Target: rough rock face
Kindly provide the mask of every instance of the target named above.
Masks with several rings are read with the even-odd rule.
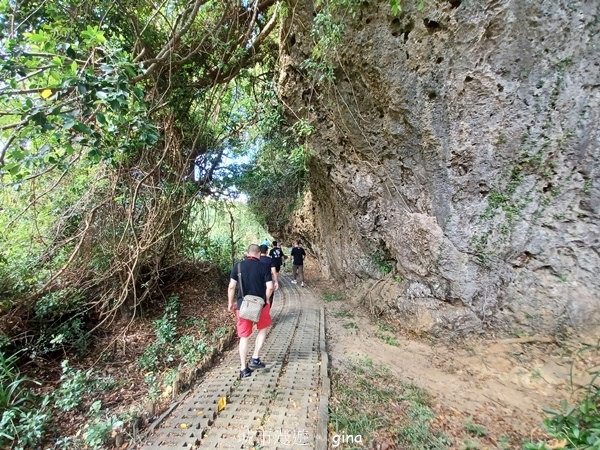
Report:
[[[344,25],[342,38],[329,60],[335,67],[335,83],[314,84],[304,67],[315,42],[309,31],[317,14],[311,0],[288,1],[290,12],[281,33],[281,96],[290,109],[289,119],[306,118],[316,129],[306,142],[314,153],[310,160],[310,195],[297,215],[294,231],[303,236],[329,276],[346,282],[359,300],[370,304],[374,311],[395,311],[411,328],[436,333],[481,331],[485,326],[554,333],[567,325],[581,330],[600,323],[600,3],[590,0],[428,0],[420,12],[412,1],[402,0],[404,12],[393,17],[388,1],[361,0],[355,14],[338,10],[331,17]]]

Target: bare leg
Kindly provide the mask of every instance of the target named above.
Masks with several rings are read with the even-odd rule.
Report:
[[[298,273],[300,280],[301,284],[302,283],[304,282],[303,265],[299,265],[301,266],[298,266]]]
[[[260,329],[256,337],[254,353],[253,354],[253,358],[258,359],[260,351],[266,339],[268,327],[261,330]]]
[[[249,337],[240,337],[239,346],[239,350],[241,365],[241,369],[239,370],[243,370],[245,369],[247,365],[246,360],[248,352],[249,342]],[[258,337],[257,339],[257,344],[258,342]]]

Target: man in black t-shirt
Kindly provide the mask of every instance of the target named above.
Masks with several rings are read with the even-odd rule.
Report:
[[[272,259],[273,266],[275,267],[277,273],[279,273],[283,260],[282,261],[283,255],[282,249],[279,246],[277,241],[273,241],[273,248],[270,250],[269,255]]]
[[[260,262],[260,248],[255,244],[251,244],[248,249],[246,259],[234,265],[231,272],[228,290],[228,311],[236,312],[237,322],[237,334],[240,339],[239,350],[241,364],[240,379],[250,376],[253,369],[264,368],[265,364],[260,361],[259,354],[266,339],[267,329],[272,323],[270,315],[270,307],[266,300],[273,293],[273,283],[270,269]],[[266,301],[257,324],[258,331],[253,355],[248,365],[246,362],[249,348],[249,338],[252,333],[254,322],[239,317],[239,310],[243,299],[242,290],[244,295],[253,295],[261,297]],[[234,302],[240,272],[242,280],[242,289],[238,289],[237,302]]]
[[[306,252],[302,247],[301,241],[296,241],[291,251],[291,255],[293,259],[292,268],[292,283],[295,284],[297,283],[297,274],[299,277],[301,282],[301,286],[304,287],[303,262],[306,256]]]
[[[260,262],[267,267],[268,267],[271,272],[273,282],[274,286],[273,293],[270,298],[267,298],[268,305],[272,307],[273,298],[274,296],[274,292],[279,289],[278,280],[278,274],[272,258],[267,256],[268,246],[264,245],[259,246],[260,250]]]

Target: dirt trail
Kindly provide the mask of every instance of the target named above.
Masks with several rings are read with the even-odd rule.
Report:
[[[498,444],[502,436],[510,436],[512,441],[544,438],[541,428],[545,408],[556,408],[562,399],[574,400],[572,385],[583,386],[591,379],[588,370],[598,364],[600,358],[597,352],[578,357],[576,350],[582,347],[581,342],[575,340],[558,344],[545,339],[522,342],[527,339],[470,338],[452,342],[418,338],[402,331],[401,325],[381,322],[364,310],[330,298],[325,302],[327,343],[332,370],[343,369],[349,361],[368,356],[374,363],[386,365],[400,380],[413,382],[431,394],[436,415],[434,425],[452,438],[457,444],[469,436],[465,432],[465,422],[470,420],[485,427],[488,435],[482,439],[488,445],[480,448],[517,448]],[[322,292],[335,292],[336,286],[319,278],[318,273],[312,269],[311,289]]]

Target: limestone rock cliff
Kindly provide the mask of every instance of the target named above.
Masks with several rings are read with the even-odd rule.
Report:
[[[411,0],[402,0],[403,12],[394,17],[388,1],[362,0],[352,14],[337,10],[332,17],[344,26],[341,40],[331,55],[336,81],[317,83],[309,76],[306,63],[316,42],[310,32],[318,12],[310,0],[291,1],[281,34],[281,95],[289,109],[290,122],[304,117],[316,128],[306,141],[312,152],[309,162],[310,191],[293,227],[317,255],[327,276],[345,281],[358,300],[369,304],[375,312],[395,312],[413,329],[437,333],[465,333],[492,327],[554,333],[566,325],[582,329],[600,324],[600,3],[589,0],[428,0],[420,11]]]

